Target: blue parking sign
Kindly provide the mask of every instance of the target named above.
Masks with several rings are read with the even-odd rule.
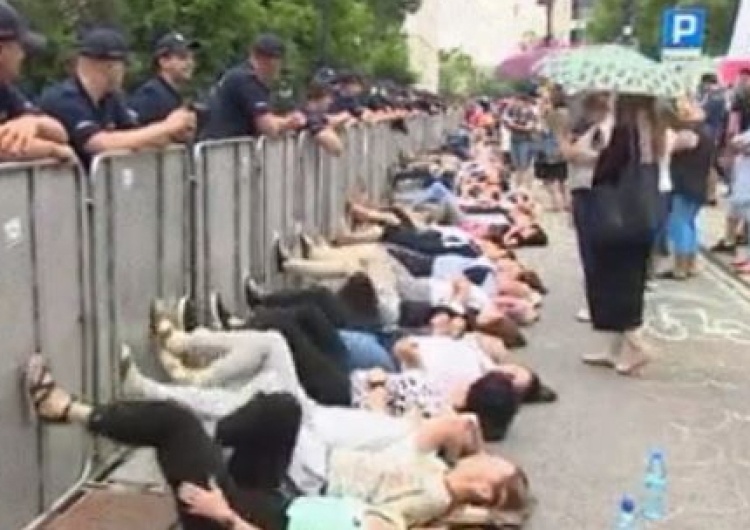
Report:
[[[685,49],[700,50],[703,46],[707,16],[706,9],[698,7],[692,8],[676,8],[668,9],[663,12],[662,29],[662,50],[678,49],[687,50]]]

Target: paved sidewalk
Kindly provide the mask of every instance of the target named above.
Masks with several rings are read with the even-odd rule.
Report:
[[[640,379],[626,379],[608,371],[583,366],[578,357],[603,345],[603,338],[573,318],[584,301],[574,241],[567,221],[561,215],[547,222],[552,242],[550,248],[523,252],[524,258],[538,266],[552,291],[545,303],[542,321],[530,332],[530,347],[520,355],[559,392],[560,400],[557,404],[526,407],[514,425],[508,441],[499,449],[515,457],[528,469],[539,503],[528,530],[599,530],[611,528],[619,497],[626,492],[639,494],[648,450],[656,445],[666,451],[670,476],[667,519],[653,528],[672,530],[743,530],[750,527],[750,415],[747,410],[750,399],[750,292],[709,262],[703,262],[701,275],[688,283],[662,282],[648,297],[645,331],[659,354]]]
[[[731,263],[734,258],[731,254],[720,254],[712,253],[708,250],[724,236],[725,224],[726,208],[722,206],[715,207],[707,207],[702,210],[700,217],[700,232],[701,242],[704,253],[704,257],[722,268],[729,274],[735,277],[740,281],[750,286],[750,275],[739,275],[735,274]]]

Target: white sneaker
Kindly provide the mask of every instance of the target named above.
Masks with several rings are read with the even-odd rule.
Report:
[[[588,308],[581,308],[576,315],[576,320],[580,322],[586,323],[591,322],[591,316],[590,312]]]

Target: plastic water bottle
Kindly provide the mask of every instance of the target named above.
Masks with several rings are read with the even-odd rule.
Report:
[[[614,530],[638,530],[638,520],[635,503],[630,497],[625,496],[621,501],[619,511],[614,528]]]
[[[655,450],[650,453],[644,481],[645,495],[643,501],[643,516],[646,520],[653,521],[657,521],[664,518],[666,510],[667,471],[663,452]]]

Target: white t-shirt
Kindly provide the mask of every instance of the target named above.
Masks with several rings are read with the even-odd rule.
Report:
[[[421,364],[424,370],[428,375],[443,391],[446,395],[450,395],[456,387],[472,383],[482,377],[492,363],[475,340],[469,337],[458,339],[440,336],[427,336],[414,338],[419,348]]]

